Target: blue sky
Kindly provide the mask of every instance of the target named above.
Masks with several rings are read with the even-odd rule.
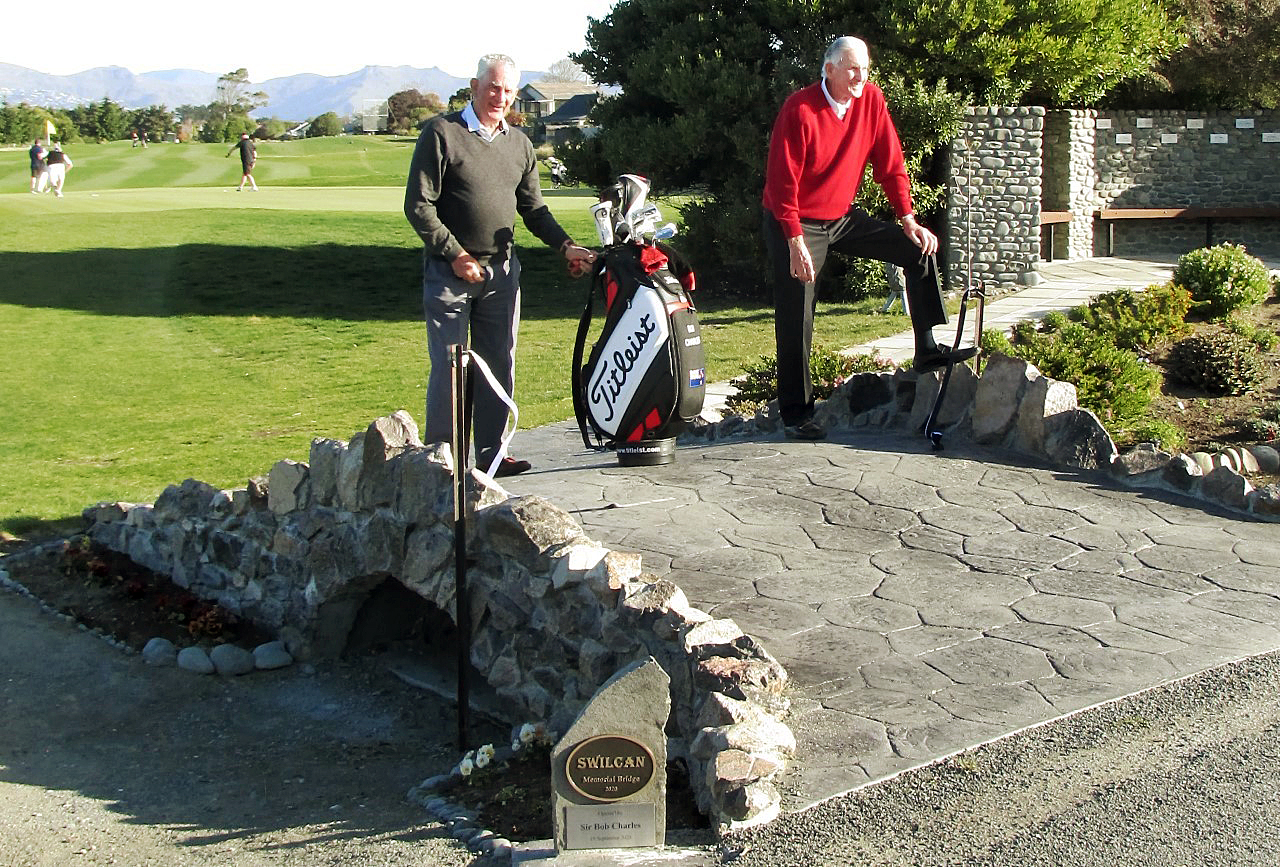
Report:
[[[541,69],[583,48],[588,16],[603,19],[616,0],[483,0],[477,3],[454,0],[378,0],[332,4],[284,0],[262,3],[204,3],[145,0],[105,3],[100,0],[60,0],[55,6],[59,26],[38,35],[28,31],[21,8],[10,11],[11,35],[0,54],[0,61],[63,76],[98,66],[122,66],[136,73],[182,68],[221,74],[244,66],[253,82],[300,73],[335,75],[352,72],[368,65],[438,67],[455,77],[471,77],[479,55],[494,51],[510,54],[522,69]],[[39,14],[48,22],[51,8]]]

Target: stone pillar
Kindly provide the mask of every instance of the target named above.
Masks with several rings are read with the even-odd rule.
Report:
[[[948,255],[949,289],[962,288],[968,273],[989,289],[1012,290],[1036,283],[1035,266],[1040,261],[1041,145],[1044,121],[1043,107],[972,107],[966,113],[958,139],[952,143],[948,188]]]
[[[1053,259],[1087,259],[1093,254],[1094,212],[1099,207],[1096,190],[1098,176],[1095,153],[1095,110],[1057,110],[1046,113],[1044,137],[1044,182],[1042,208],[1047,211],[1068,211],[1074,216],[1070,223],[1057,225],[1054,234]]]

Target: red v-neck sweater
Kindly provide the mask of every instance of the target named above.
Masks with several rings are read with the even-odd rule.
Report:
[[[792,94],[783,104],[772,130],[766,173],[763,203],[779,222],[787,238],[802,234],[800,219],[833,220],[846,214],[858,191],[866,164],[871,163],[874,180],[882,187],[899,219],[914,211],[900,142],[881,91],[873,82],[866,83],[861,97],[852,99],[844,118],[839,118],[826,99],[819,81]]]

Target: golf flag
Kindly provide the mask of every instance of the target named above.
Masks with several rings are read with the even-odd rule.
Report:
[[[50,120],[46,120],[46,137],[51,138],[55,135],[57,131],[55,126]]]

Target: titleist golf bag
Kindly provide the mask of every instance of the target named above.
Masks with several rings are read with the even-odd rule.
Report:
[[[674,437],[701,414],[705,389],[705,361],[697,315],[692,300],[695,273],[676,252],[656,238],[674,235],[673,225],[656,228],[657,209],[642,202],[649,186],[643,179],[624,174],[613,195],[592,208],[605,248],[594,269],[575,343],[571,375],[575,413],[587,448],[616,450],[621,464],[669,463],[674,453]],[[583,359],[597,295],[604,301],[604,322],[584,365]]]

